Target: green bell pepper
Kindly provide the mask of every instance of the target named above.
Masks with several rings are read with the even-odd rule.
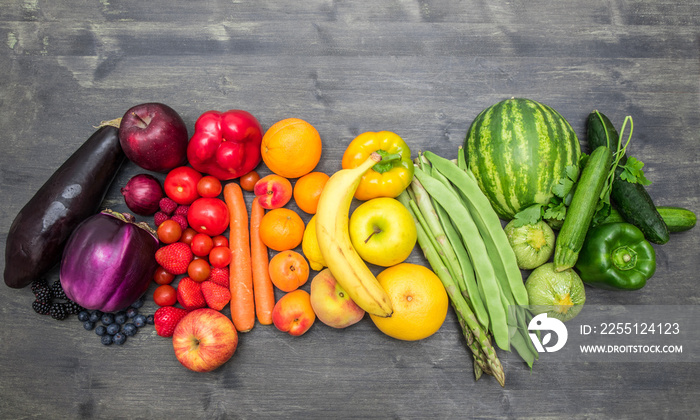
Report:
[[[636,290],[645,286],[647,280],[654,274],[656,267],[656,259],[654,247],[644,237],[643,233],[634,225],[623,222],[599,225],[588,232],[575,267],[584,283],[596,287],[613,290]]]

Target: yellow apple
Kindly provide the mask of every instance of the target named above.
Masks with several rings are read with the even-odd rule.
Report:
[[[334,328],[345,328],[358,322],[365,316],[365,311],[358,306],[349,296],[327,268],[319,272],[312,280],[310,288],[310,297],[312,307],[318,319],[323,323]]]
[[[349,232],[352,243],[361,258],[370,263],[381,266],[388,267],[403,262],[410,254],[415,246],[417,238],[416,228],[413,218],[407,209],[395,198],[381,197],[366,201],[356,208],[349,219]]]

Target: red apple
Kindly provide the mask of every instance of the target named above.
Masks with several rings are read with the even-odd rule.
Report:
[[[191,370],[198,372],[206,372],[214,370],[229,360],[235,352],[238,342],[238,337],[235,327],[229,318],[222,313],[209,308],[204,308],[191,311],[178,323],[173,334],[173,347],[177,358],[181,364]]]
[[[365,316],[365,311],[362,309],[353,301],[327,268],[317,274],[312,280],[310,288],[310,301],[313,309],[316,315],[321,322],[333,328],[345,328],[358,322]]]
[[[266,209],[274,209],[282,207],[291,200],[293,193],[293,189],[291,183],[288,179],[275,174],[270,174],[258,180],[255,184],[253,190],[254,193],[262,207]]]
[[[164,173],[185,163],[187,147],[189,141],[186,125],[177,112],[167,105],[160,103],[144,103],[135,106],[126,111],[121,121],[119,129],[119,136],[121,147],[128,158],[143,169]]]
[[[300,336],[310,329],[314,322],[316,317],[311,305],[309,293],[302,289],[298,289],[284,295],[275,305],[272,312],[272,319],[274,324],[280,331],[287,332],[291,335],[296,336]]]

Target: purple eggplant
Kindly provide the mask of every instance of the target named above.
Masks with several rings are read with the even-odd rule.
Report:
[[[87,219],[79,225],[69,238],[64,250],[60,268],[60,280],[67,297],[87,309],[96,309],[107,312],[123,309],[138,299],[147,289],[158,266],[154,256],[159,247],[159,241],[154,231],[145,222],[135,223],[133,216],[106,210]]]
[[[115,127],[106,126],[99,129],[72,155],[63,163],[20,211],[11,225],[6,243],[4,279],[8,286],[14,288],[22,288],[46,273],[60,261],[63,249],[70,235],[80,223],[97,212],[108,189],[125,158],[119,142],[118,131]]]

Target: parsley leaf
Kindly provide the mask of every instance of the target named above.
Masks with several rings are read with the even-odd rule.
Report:
[[[530,224],[535,224],[541,219],[542,215],[542,204],[537,203],[525,208],[515,214],[514,221],[514,226],[519,227],[524,226]]]
[[[621,179],[631,183],[638,183],[642,185],[647,186],[652,183],[645,177],[643,169],[644,163],[640,161],[634,157],[629,157],[626,163],[622,165],[623,171],[620,175]]]
[[[567,208],[562,201],[557,204],[551,201],[544,213],[543,218],[551,220],[564,220],[566,215]]]

